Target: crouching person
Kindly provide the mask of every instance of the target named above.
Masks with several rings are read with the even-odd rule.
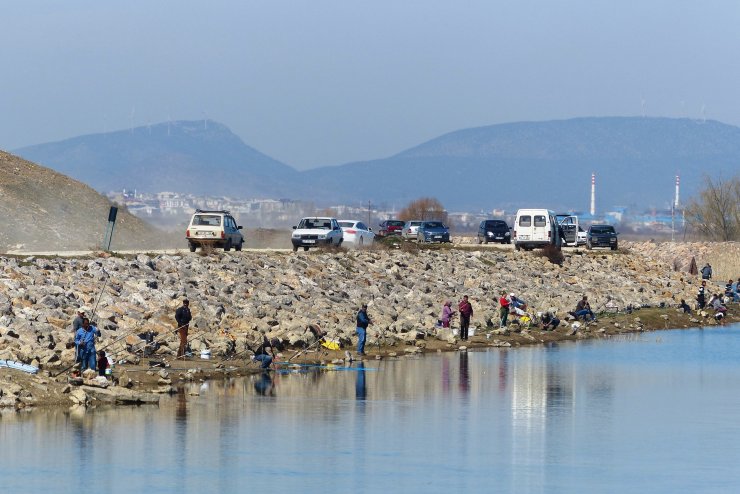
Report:
[[[78,356],[81,366],[81,371],[88,369],[97,370],[96,363],[97,355],[95,347],[95,340],[96,336],[100,337],[101,333],[96,327],[90,324],[89,320],[86,316],[83,320],[82,325],[77,331],[75,338],[75,343],[78,349]]]
[[[561,321],[554,314],[550,312],[546,312],[542,317],[542,329],[545,331],[551,330],[555,330],[559,326]]]
[[[274,350],[273,343],[268,339],[266,335],[266,331],[263,331],[262,336],[262,342],[257,348],[254,352],[253,360],[261,362],[261,368],[265,369],[269,368],[274,359]],[[269,347],[269,353],[267,352]]]

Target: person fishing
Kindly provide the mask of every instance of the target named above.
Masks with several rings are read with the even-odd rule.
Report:
[[[88,369],[97,370],[97,355],[95,347],[95,336],[102,336],[100,331],[94,326],[90,324],[89,319],[84,317],[81,329],[80,327],[75,336],[75,343],[77,346],[82,371]]]
[[[358,311],[356,319],[356,331],[358,338],[357,354],[362,356],[366,355],[364,350],[367,334],[367,328],[372,322],[367,314],[367,304],[363,303],[360,310]]]
[[[460,314],[460,336],[461,340],[467,340],[470,321],[473,314],[473,308],[468,299],[468,295],[465,295],[458,305],[458,310]]]
[[[177,358],[183,357],[185,354],[187,343],[189,328],[189,323],[192,319],[192,315],[189,306],[189,299],[184,299],[181,307],[178,308],[175,313],[175,318],[178,326],[177,330],[180,338],[180,344],[177,353]]]
[[[275,357],[274,350],[274,344],[267,338],[266,331],[267,330],[261,329],[262,341],[261,343],[254,352],[253,360],[261,362],[261,369],[268,369]],[[269,353],[267,352],[269,347]]]
[[[697,301],[698,309],[704,309],[706,305],[706,281],[702,281],[697,293],[696,299]]]
[[[499,328],[505,328],[507,324],[508,317],[510,310],[510,302],[506,295],[506,291],[502,291],[499,300],[499,304],[500,306],[499,311],[500,319],[500,323]]]
[[[440,320],[441,327],[446,328],[450,328],[450,323],[452,318],[455,314],[451,307],[451,301],[447,300],[445,302],[441,313]]]

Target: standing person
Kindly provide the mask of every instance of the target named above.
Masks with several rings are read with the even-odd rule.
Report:
[[[444,304],[440,318],[442,328],[449,328],[451,319],[455,313],[451,308],[451,301],[447,300]]]
[[[473,314],[473,310],[472,306],[468,300],[468,296],[466,294],[459,303],[458,309],[460,314],[460,334],[461,340],[468,340],[468,331],[471,318]]]
[[[506,296],[506,291],[502,291],[499,299],[500,309],[499,307],[500,319],[500,328],[505,328],[507,324],[508,319],[510,302]]]
[[[100,337],[101,333],[96,327],[90,324],[89,319],[85,317],[81,328],[79,328],[75,336],[75,343],[78,348],[78,353],[81,364],[81,371],[88,369],[96,370],[96,361],[95,338],[96,336]]]
[[[365,356],[364,348],[366,340],[367,332],[367,328],[369,324],[372,324],[372,322],[367,314],[367,304],[362,304],[361,308],[358,312],[356,320],[356,331],[358,335],[358,342],[357,351],[358,355]]]
[[[83,320],[85,316],[86,312],[86,307],[80,306],[77,311],[77,315],[74,319],[72,324],[73,328],[73,336],[76,336],[77,332],[82,326]],[[75,345],[75,362],[80,362],[80,354],[77,345]]]
[[[712,268],[710,264],[706,262],[706,264],[701,270],[702,279],[707,280],[712,278]]]
[[[177,330],[180,338],[180,343],[177,354],[177,358],[183,357],[185,353],[187,342],[189,326],[189,322],[193,319],[189,307],[189,299],[184,299],[181,306],[176,310],[175,317],[178,326]]]
[[[80,306],[77,310],[77,314],[72,323],[73,329],[73,333],[76,334],[78,329],[83,326],[82,325],[83,320],[86,315],[86,307]]]
[[[697,293],[697,298],[696,296],[697,304],[699,309],[703,309],[706,305],[706,292],[705,294],[706,286],[706,281],[702,281]]]

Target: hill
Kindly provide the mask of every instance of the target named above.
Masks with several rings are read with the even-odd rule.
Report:
[[[4,219],[0,224],[0,252],[12,249],[37,250],[73,250],[98,248],[102,243],[107,223],[110,202],[88,186],[54,171],[5,152],[0,151],[0,217]],[[112,245],[114,249],[158,247],[164,239],[162,233],[125,211],[119,211]]]
[[[280,197],[286,183],[291,183],[297,172],[292,168],[248,146],[225,126],[214,121],[173,121],[172,122],[114,132],[81,136],[57,142],[29,146],[13,151],[19,155],[82,181],[103,192],[125,188],[135,188],[148,192],[173,191],[198,194],[243,197]]]
[[[312,179],[330,183],[333,190],[344,191],[348,183],[362,183],[363,187],[379,192],[373,199],[401,203],[421,195],[437,196],[450,208],[470,209],[525,205],[588,209],[591,172],[597,174],[597,209],[603,210],[616,204],[660,207],[669,204],[673,196],[675,173],[682,176],[683,198],[695,191],[704,173],[736,173],[740,162],[740,128],[713,121],[700,122],[687,119],[610,117],[541,122],[526,122],[495,125],[452,132],[385,159],[307,171]],[[337,200],[351,200],[351,194],[345,194]]]
[[[450,210],[488,210],[501,207],[511,210],[523,206],[586,210],[589,204],[591,172],[597,175],[597,212],[616,205],[668,207],[673,197],[675,173],[681,174],[683,199],[695,192],[704,173],[732,175],[740,168],[740,128],[718,122],[681,119],[629,117],[607,117],[503,124],[453,131],[390,157],[299,172],[249,147],[227,128],[214,122],[179,122],[82,137],[20,149],[19,154],[77,178],[102,191],[134,187],[150,191],[167,190],[200,194],[303,199],[325,206],[336,204],[379,204],[397,208],[420,196],[436,196]]]

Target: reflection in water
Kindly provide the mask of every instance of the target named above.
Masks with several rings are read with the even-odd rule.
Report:
[[[460,390],[463,395],[467,394],[469,390],[470,381],[468,363],[468,351],[464,351],[459,353],[459,384]]]
[[[737,446],[740,441],[740,425],[730,419],[740,407],[740,341],[730,328],[699,334],[695,331],[661,334],[662,343],[648,333],[643,339],[430,355],[421,358],[360,363],[351,371],[300,371],[184,385],[176,396],[163,398],[159,407],[150,407],[0,414],[0,437],[9,448],[0,449],[0,476],[4,492],[78,492],[89,485],[105,492],[233,492],[271,488],[280,492],[387,491],[474,492],[497,490],[516,492],[638,492],[649,479],[651,492],[701,491],[732,492],[740,487]]]
[[[269,371],[264,371],[260,376],[254,383],[254,388],[257,394],[265,396],[274,396],[275,394],[273,382],[271,377]]]
[[[358,400],[365,400],[367,396],[366,383],[365,369],[364,362],[359,362],[357,366],[355,392],[355,398]]]

